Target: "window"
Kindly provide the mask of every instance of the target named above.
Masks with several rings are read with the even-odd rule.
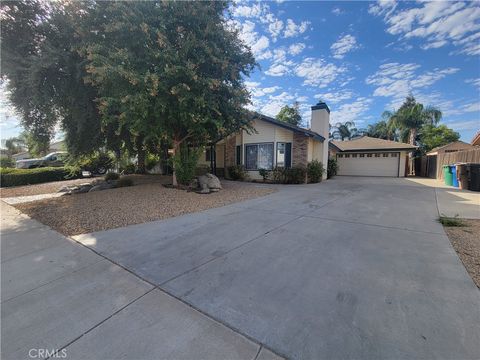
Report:
[[[349,158],[350,156],[350,154],[345,154],[345,158]]]
[[[339,158],[343,158],[343,154],[338,154],[337,157]]]
[[[358,155],[362,158],[365,157],[365,154],[360,154]]]
[[[352,154],[352,158],[357,158],[357,154]]]
[[[383,153],[382,157],[383,156],[384,157],[388,157],[388,153]]]
[[[376,159],[378,157],[380,157],[380,155],[381,154],[377,153],[375,155]]]
[[[396,153],[391,153],[391,157],[396,157],[399,155]]]
[[[271,170],[273,167],[273,143],[267,143],[263,144],[249,144],[245,146],[246,152],[246,169],[249,170],[266,169]]]
[[[278,167],[285,167],[285,152],[286,144],[284,143],[279,143],[281,142],[277,143],[276,163]]]
[[[367,157],[371,158],[372,156],[372,154],[367,154]]]
[[[211,149],[209,148],[205,150],[205,161],[209,162],[210,160],[211,162]]]

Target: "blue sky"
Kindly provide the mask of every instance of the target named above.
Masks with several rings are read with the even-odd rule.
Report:
[[[246,82],[252,93],[253,108],[265,114],[274,116],[284,104],[300,101],[303,121],[309,123],[311,106],[322,98],[331,108],[331,123],[354,121],[359,128],[379,120],[383,111],[398,108],[407,94],[411,91],[418,101],[438,107],[445,113],[442,122],[460,133],[462,140],[469,142],[480,127],[480,4],[471,2],[398,2],[392,1],[370,2],[250,2],[238,1],[233,8],[233,25],[240,30],[242,39],[251,47],[261,67]]]
[[[383,111],[397,108],[410,91],[420,102],[441,108],[444,115],[442,122],[460,133],[462,140],[469,142],[480,127],[480,4],[472,2],[398,2],[392,1],[370,2],[251,2],[237,1],[232,8],[233,18],[231,25],[239,29],[243,40],[252,50],[260,66],[245,82],[252,93],[253,108],[267,115],[275,116],[283,105],[299,101],[304,121],[307,125],[310,118],[310,106],[322,98],[331,107],[331,123],[353,121],[361,128],[379,120]],[[7,103],[5,92],[0,92],[1,115],[0,124],[1,138],[12,137],[21,131],[16,117]]]

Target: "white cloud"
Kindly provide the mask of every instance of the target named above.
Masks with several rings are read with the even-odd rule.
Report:
[[[325,87],[326,86],[336,79],[339,74],[346,70],[331,63],[327,63],[321,59],[309,58],[305,58],[300,64],[296,66],[294,70],[296,75],[304,78],[303,85],[309,85],[321,87]]]
[[[328,103],[334,103],[334,104],[347,100],[351,99],[353,96],[353,92],[348,90],[344,90],[346,91],[340,91],[321,93],[315,95],[315,99],[320,99]]]
[[[331,48],[333,55],[334,58],[339,59],[343,59],[346,53],[347,53],[357,48],[358,48],[356,40],[354,36],[348,34],[339,38],[334,44],[332,44]]]
[[[308,21],[303,21],[299,24],[297,24],[291,19],[287,19],[287,23],[285,28],[284,35],[285,38],[294,37],[304,33],[307,29],[310,22]]]
[[[233,8],[233,15],[237,17],[254,18],[261,16],[262,12],[262,8],[260,3],[258,3],[251,6],[244,5],[236,7]]]
[[[474,86],[479,87],[480,89],[480,78],[471,78],[473,79],[469,79],[465,80],[466,83],[471,84]]]
[[[290,68],[288,66],[281,64],[274,64],[270,66],[270,67],[266,72],[265,70],[265,74],[271,76],[282,76],[287,74],[290,72]]]
[[[413,7],[401,10],[398,9],[395,2],[387,2],[383,1],[369,7],[369,13],[378,16],[383,16],[384,21],[387,25],[387,32],[393,35],[400,35],[403,39],[417,38],[424,39],[425,43],[420,46],[424,49],[428,49],[437,48],[451,44],[460,48],[457,53],[469,55],[476,55],[480,54],[480,46],[478,41],[480,26],[480,8],[477,2],[455,2],[443,1],[417,2],[418,7]]]
[[[478,130],[480,125],[480,119],[475,119],[477,120],[456,121],[449,122],[445,122],[445,126],[446,125],[456,131],[469,130]]]
[[[337,16],[343,14],[344,12],[343,10],[338,7],[336,7],[332,9],[332,13]]]
[[[374,96],[389,97],[394,98],[394,104],[403,99],[411,92],[428,87],[447,76],[456,73],[459,69],[457,68],[435,69],[419,75],[415,72],[421,67],[417,64],[411,63],[406,64],[392,63],[388,63],[380,66],[379,70],[374,74],[367,77],[366,84],[377,86],[373,94]]]
[[[279,37],[283,29],[284,25],[282,20],[276,19],[275,18],[268,26],[268,30],[272,37],[272,41],[273,39],[275,41],[277,37]]]
[[[293,55],[297,55],[299,54],[305,49],[306,45],[303,43],[297,43],[290,45],[290,46],[288,50],[289,54]]]
[[[341,105],[338,109],[334,108],[331,109],[330,123],[334,124],[340,122],[352,121],[358,124],[364,122],[365,119],[362,119],[362,116],[369,110],[372,99],[367,98],[363,97],[358,97],[355,101]]]
[[[234,21],[230,24],[234,27],[239,30],[240,33],[239,36],[242,41],[251,48],[253,55],[258,59],[266,59],[271,57],[271,53],[269,49],[269,40],[266,36],[262,35],[260,36],[255,30],[255,23],[249,20],[247,20],[242,23],[238,21]]]

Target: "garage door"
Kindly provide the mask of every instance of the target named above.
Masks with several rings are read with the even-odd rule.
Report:
[[[358,176],[373,176],[398,177],[399,165],[399,158],[400,154],[397,152],[388,152],[384,153],[349,153],[337,154],[338,171],[337,175]]]

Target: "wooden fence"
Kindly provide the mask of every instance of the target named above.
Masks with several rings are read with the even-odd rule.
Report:
[[[447,153],[438,154],[436,164],[437,170],[436,168],[437,179],[443,179],[443,165],[449,165],[457,163],[480,163],[480,147],[477,149]]]

